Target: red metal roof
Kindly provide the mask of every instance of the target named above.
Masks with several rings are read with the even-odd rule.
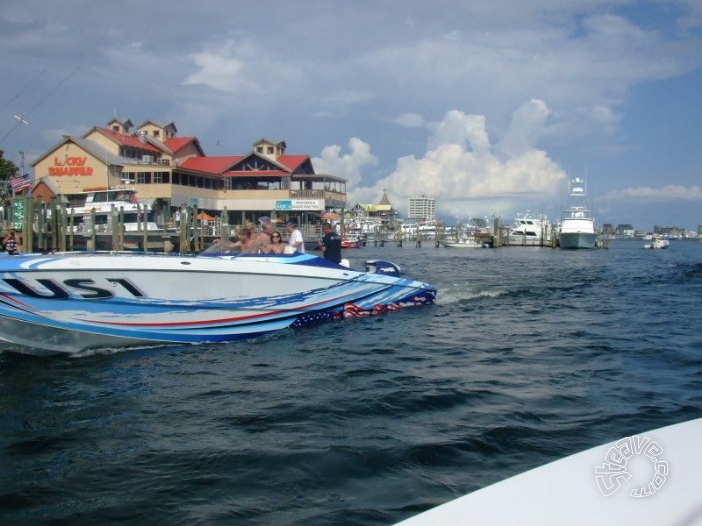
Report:
[[[189,158],[180,165],[180,168],[187,170],[197,171],[202,173],[215,174],[221,174],[225,172],[241,159],[241,156],[220,156],[218,157],[193,157]]]
[[[192,142],[198,140],[194,137],[174,137],[165,141],[165,145],[174,153]]]
[[[309,155],[281,155],[275,160],[280,164],[292,171],[296,169],[301,165],[307,160],[309,159]]]
[[[159,149],[149,143],[142,143],[137,136],[131,135],[124,135],[107,128],[97,127],[95,129],[119,143],[123,145],[150,151],[157,153],[162,153]]]
[[[190,157],[180,165],[181,169],[194,171],[207,174],[231,177],[264,177],[272,177],[290,176],[305,163],[310,161],[309,155],[282,155],[273,160],[284,169],[257,171],[234,171],[230,169],[243,159],[255,154],[250,153],[244,156]],[[149,143],[142,143],[137,135],[125,135],[103,127],[94,128],[119,144],[157,153],[161,153],[157,147]],[[195,137],[173,137],[164,143],[166,147],[174,153],[194,141],[198,142]]]
[[[279,170],[268,170],[264,171],[230,171],[222,173],[223,177],[268,177],[275,176],[273,177],[291,176],[290,172]]]
[[[196,171],[203,173],[217,174],[227,177],[280,177],[289,176],[304,163],[309,160],[309,156],[305,155],[285,155],[278,157],[275,162],[286,169],[262,170],[231,170],[231,168],[241,161],[252,155],[251,153],[244,156],[200,157],[193,157],[188,159],[180,165],[180,169]]]

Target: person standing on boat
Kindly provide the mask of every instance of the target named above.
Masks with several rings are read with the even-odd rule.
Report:
[[[335,231],[330,223],[323,223],[322,228],[324,235],[320,244],[320,247],[323,253],[324,258],[337,263],[341,263],[341,239]]]
[[[286,229],[289,235],[288,241],[288,245],[294,248],[295,252],[298,253],[304,254],[305,250],[303,237],[300,231],[297,227],[296,223],[291,221],[286,224]]]
[[[3,240],[3,246],[6,252],[11,255],[16,255],[18,252],[20,241],[19,237],[16,232],[15,228],[12,228],[7,236]]]

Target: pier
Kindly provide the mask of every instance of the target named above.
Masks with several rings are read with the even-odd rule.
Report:
[[[77,217],[69,207],[53,199],[47,203],[27,198],[13,201],[10,215],[5,214],[1,225],[3,238],[12,226],[23,225],[17,229],[22,241],[20,252],[52,252],[104,250],[113,251],[133,250],[159,252],[198,253],[205,249],[214,239],[234,237],[245,225],[229,224],[226,208],[219,217],[211,217],[194,207],[182,207],[180,225],[170,223],[155,229],[148,222],[146,213],[141,214],[142,221],[135,229],[125,230],[124,210],[112,208],[107,224],[97,224],[95,210],[89,216]],[[443,241],[455,241],[459,235],[452,227],[438,227],[434,236],[406,234],[401,230],[380,229],[369,235],[365,243],[381,247],[390,245],[420,248],[424,245],[443,249]],[[556,225],[550,225],[550,235],[544,235],[538,240],[525,240],[524,244],[516,244],[509,240],[510,227],[502,226],[500,218],[495,218],[491,231],[483,231],[472,234],[475,240],[490,248],[513,247],[537,247],[558,248],[558,238]],[[321,237],[320,225],[299,225],[307,246],[311,249]],[[600,232],[597,239],[596,248],[609,248],[609,238]],[[277,227],[285,239],[286,235],[283,228]]]
[[[78,217],[65,205],[53,200],[47,203],[27,198],[13,201],[9,216],[2,217],[2,236],[6,235],[10,228],[16,228],[22,242],[20,252],[57,252],[91,250],[123,251],[127,250],[188,253],[199,253],[217,238],[235,236],[244,225],[229,225],[225,209],[219,218],[208,218],[195,207],[183,207],[179,225],[169,224],[157,229],[150,228],[146,213],[141,214],[142,221],[135,230],[125,230],[124,210],[113,208],[106,224],[97,224],[95,211],[83,218]],[[312,236],[316,228],[310,225],[303,233]]]

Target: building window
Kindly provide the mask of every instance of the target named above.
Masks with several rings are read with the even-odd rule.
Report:
[[[154,130],[153,132],[153,136],[157,138],[160,137],[160,131],[158,130]]]
[[[274,148],[272,146],[268,146],[267,151],[268,154],[273,154],[274,152]]]
[[[145,173],[141,172],[139,172],[135,175],[137,175],[136,182],[138,184],[145,184],[146,179],[145,177]]]
[[[257,153],[263,153],[263,148],[262,146],[258,146],[256,149]]]
[[[232,178],[228,177],[223,180],[225,190],[231,190],[232,188]]]
[[[153,183],[162,183],[163,181],[163,173],[161,172],[154,172],[153,177]]]

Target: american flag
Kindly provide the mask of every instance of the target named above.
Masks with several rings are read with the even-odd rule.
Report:
[[[21,176],[18,175],[10,178],[10,184],[12,189],[14,193],[20,192],[26,188],[30,187],[32,184],[29,180],[29,174],[25,174]]]

